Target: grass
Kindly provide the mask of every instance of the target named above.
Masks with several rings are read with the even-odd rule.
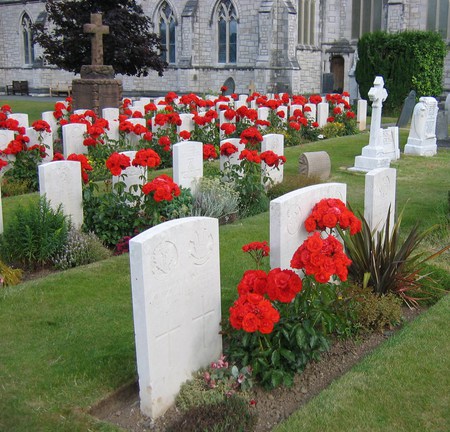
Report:
[[[42,279],[23,283],[0,291],[0,430],[11,431],[49,430],[54,431],[115,431],[116,427],[95,421],[86,412],[91,405],[136,376],[128,255],[124,255],[87,266],[54,274]],[[448,324],[444,319],[450,302],[448,296],[427,313],[420,323],[431,323],[426,328],[414,323],[378,351],[371,359],[359,366],[353,380],[362,386],[350,387],[344,397],[339,397],[343,390],[337,391],[332,404],[365,397],[366,414],[357,426],[345,430],[448,430],[448,417],[442,417],[441,406],[448,406],[448,377],[440,377],[436,370],[448,368]],[[418,218],[426,227],[442,220],[442,207],[450,188],[448,169],[450,162],[450,151],[442,149],[433,159],[403,156],[395,165],[398,170],[397,196],[399,209],[408,202],[405,213],[405,228],[410,227]],[[244,270],[253,264],[241,251],[242,245],[250,241],[269,239],[268,212],[220,228],[220,243],[223,317],[227,317],[227,310],[236,296],[236,286]],[[286,149],[287,163],[285,169],[287,175],[297,173],[299,156],[305,151],[327,150],[332,160],[332,177],[328,180],[348,183],[348,198],[355,208],[363,209],[364,174],[346,172],[344,168],[353,165],[355,156],[368,141],[368,133],[356,136],[329,140]],[[4,221],[7,225],[19,203],[37,199],[37,194],[3,198]],[[441,422],[443,429],[398,429],[405,424],[410,425],[408,403],[417,404],[421,424],[433,428]],[[375,378],[384,373],[393,379],[415,377],[415,387],[389,386],[378,385]],[[329,421],[334,427],[323,426],[320,430],[335,430],[333,416],[340,422],[347,419],[333,408]],[[411,352],[413,348],[429,354],[425,361],[417,361]],[[429,417],[426,411],[435,405],[434,417]],[[397,352],[405,358],[390,363]],[[406,140],[407,130],[401,132],[402,147]],[[406,339],[409,352],[402,349]],[[356,408],[350,416],[358,418]],[[378,429],[380,423],[390,427]],[[328,408],[326,403],[322,408],[325,413]],[[386,399],[387,408],[381,407]],[[353,407],[349,402],[344,409]],[[366,375],[373,378],[365,382]],[[443,273],[448,282],[448,273]]]
[[[28,113],[30,125],[35,121],[41,119],[42,112],[47,111],[53,111],[55,102],[39,101],[31,101],[27,99],[23,100],[0,99],[0,106],[9,105],[14,113]]]
[[[304,431],[312,432],[318,431],[348,432],[346,431],[383,432],[387,431],[406,432],[446,431],[450,430],[450,373],[450,331],[449,322],[450,296],[446,297],[395,336],[388,340],[371,355],[334,383],[273,431],[277,432]]]

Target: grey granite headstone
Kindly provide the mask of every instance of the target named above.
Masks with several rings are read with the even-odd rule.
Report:
[[[322,76],[322,93],[333,93],[334,83],[334,74],[330,73],[323,73]]]
[[[436,136],[437,140],[445,140],[448,136],[448,114],[446,110],[445,109],[445,103],[442,102],[438,104],[439,108],[438,115],[437,113],[436,128]]]
[[[408,124],[411,119],[412,115],[416,102],[416,94],[415,90],[411,90],[408,96],[405,98],[401,113],[397,122],[397,126],[400,127],[404,127]]]
[[[233,78],[231,77],[230,77],[224,82],[223,86],[227,88],[223,93],[224,95],[228,96],[234,93],[235,91],[235,82]]]

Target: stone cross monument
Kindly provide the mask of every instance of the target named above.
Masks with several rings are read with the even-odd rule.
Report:
[[[102,24],[102,14],[91,14],[91,23],[83,25],[83,29],[84,33],[91,33],[94,35],[91,39],[91,47],[92,65],[103,65],[103,35],[109,34],[109,26],[107,26]]]
[[[121,81],[114,79],[114,70],[112,66],[103,64],[104,60],[103,55],[103,36],[109,34],[109,26],[102,25],[102,14],[96,13],[91,14],[91,22],[83,26],[83,32],[91,34],[91,65],[82,65],[80,73],[82,79],[76,79],[72,81],[73,97],[73,105],[74,109],[91,109],[99,116],[103,108],[119,108],[122,97],[122,85]]]
[[[370,89],[368,94],[369,98],[372,102],[372,112],[370,132],[369,144],[362,149],[362,156],[355,156],[355,166],[349,169],[353,171],[362,171],[366,172],[378,168],[388,168],[390,165],[390,158],[387,153],[383,143],[383,130],[381,127],[381,122],[382,106],[388,95],[384,85],[383,77],[377,76],[374,81],[374,86]]]

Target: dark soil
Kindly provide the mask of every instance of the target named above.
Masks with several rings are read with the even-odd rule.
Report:
[[[264,432],[271,431],[273,427],[288,417],[300,407],[346,372],[381,343],[400,328],[387,331],[382,334],[378,333],[365,336],[356,341],[348,340],[335,342],[329,352],[324,354],[319,362],[310,363],[302,374],[296,376],[293,387],[287,388],[280,388],[270,391],[266,391],[260,388],[253,388],[253,397],[257,402],[255,408],[258,414],[258,421],[256,432]],[[136,382],[120,389],[106,399],[100,402],[90,410],[90,414],[104,421],[113,423],[129,431],[138,432],[152,431],[157,432],[164,432],[169,425],[180,417],[181,413],[174,407],[168,410],[165,415],[154,421],[141,414],[139,407],[138,386]],[[406,321],[410,321],[422,311],[404,308],[404,317]]]

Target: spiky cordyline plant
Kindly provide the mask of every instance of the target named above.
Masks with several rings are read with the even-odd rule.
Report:
[[[402,211],[391,230],[389,210],[384,227],[381,231],[371,230],[363,215],[359,214],[362,221],[362,231],[352,236],[338,228],[340,234],[344,242],[347,254],[352,261],[349,271],[350,276],[354,281],[362,286],[369,286],[377,295],[383,295],[392,292],[400,296],[409,307],[417,307],[419,301],[428,298],[432,294],[425,287],[425,283],[434,282],[430,274],[425,272],[425,263],[441,254],[450,248],[450,244],[428,257],[422,252],[418,252],[419,245],[436,227],[434,226],[424,231],[420,231],[418,222],[414,226],[404,240],[401,239],[400,230],[403,212]]]

